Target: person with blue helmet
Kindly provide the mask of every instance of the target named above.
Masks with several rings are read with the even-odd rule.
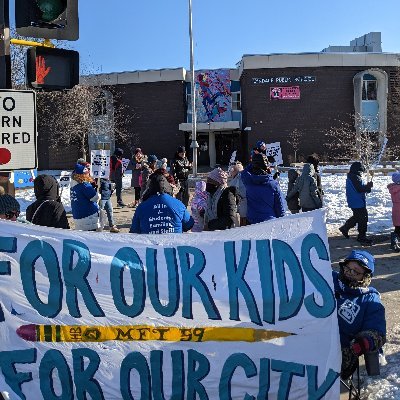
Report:
[[[337,301],[337,310],[342,356],[341,376],[343,380],[350,377],[356,369],[358,364],[358,357],[367,353],[380,350],[386,340],[386,329],[385,308],[381,301],[379,292],[370,285],[375,268],[375,259],[369,252],[361,250],[352,250],[345,260],[339,263],[340,267],[340,272],[333,271],[333,278],[335,294]]]

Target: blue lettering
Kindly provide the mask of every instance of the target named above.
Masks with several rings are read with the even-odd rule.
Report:
[[[87,246],[79,241],[71,240],[64,240],[63,245],[63,252],[62,261],[66,292],[66,300],[69,311],[72,316],[77,318],[81,317],[77,297],[77,288],[81,293],[84,301],[90,313],[96,317],[104,317],[105,315],[98,303],[93,293],[87,278],[91,268],[91,259],[90,252]],[[78,259],[75,267],[73,267],[75,253],[77,253]]]
[[[206,390],[200,382],[203,378],[207,376],[210,371],[210,363],[206,356],[194,350],[190,349],[188,352],[188,361],[187,384],[187,400],[196,400],[198,395],[200,400],[209,400]],[[198,365],[198,368],[195,366]]]
[[[136,369],[139,375],[140,381],[141,393],[140,400],[150,400],[151,396],[151,386],[150,373],[148,365],[145,357],[141,353],[137,352],[131,352],[122,362],[120,372],[120,389],[123,400],[135,400],[131,393],[131,370]]]
[[[157,249],[146,248],[146,253],[147,275],[149,296],[154,309],[157,312],[161,315],[167,317],[174,316],[179,306],[179,291],[180,289],[179,284],[178,269],[176,257],[176,252],[174,248],[165,248],[164,252],[167,265],[168,278],[167,282],[168,288],[168,304],[164,305],[160,301],[158,288],[159,286],[158,280],[157,257]]]
[[[316,318],[326,318],[335,311],[336,304],[334,294],[330,286],[313,266],[311,260],[311,254],[310,256],[311,249],[315,249],[319,258],[325,261],[329,261],[329,256],[325,245],[321,238],[316,234],[308,234],[302,242],[301,253],[301,258],[303,269],[313,285],[318,290],[322,297],[322,306],[318,305],[315,300],[315,294],[308,295],[304,300],[304,304],[309,313]]]
[[[263,321],[264,321],[270,324],[275,324],[275,291],[273,283],[273,272],[271,255],[270,244],[270,240],[256,240],[256,249],[262,294],[263,302]]]
[[[181,268],[182,282],[182,317],[189,319],[193,319],[192,306],[192,288],[196,289],[202,301],[209,318],[213,320],[220,320],[221,317],[206,284],[200,277],[201,272],[204,270],[206,262],[205,257],[202,251],[196,248],[189,246],[179,246],[178,251]],[[190,264],[189,254],[195,258],[192,267]]]
[[[318,367],[316,366],[306,365],[307,372],[308,384],[308,398],[311,400],[319,400],[323,398],[333,385],[337,379],[340,373],[334,371],[330,368],[327,376],[322,385],[318,389]]]
[[[244,371],[248,379],[257,375],[257,369],[254,363],[246,354],[242,353],[236,353],[229,356],[225,362],[222,370],[221,375],[219,386],[219,396],[220,400],[232,400],[231,389],[232,378],[235,371],[237,367],[241,367]],[[255,397],[250,395],[247,392],[243,400],[255,400]]]
[[[236,261],[235,244],[234,242],[224,242],[225,261],[228,281],[230,310],[230,320],[240,320],[239,315],[239,307],[238,292],[241,292],[248,308],[251,321],[256,324],[261,325],[262,324],[257,306],[254,296],[248,284],[244,279],[244,277],[249,260],[251,245],[250,240],[243,240],[242,243],[240,260],[238,266]]]
[[[281,376],[279,384],[278,394],[277,398],[281,400],[287,400],[290,391],[293,375],[304,377],[305,371],[305,365],[292,362],[287,362],[279,360],[271,360],[271,369],[274,371],[281,372]]]
[[[282,241],[273,239],[272,241],[272,245],[274,256],[274,261],[280,299],[279,310],[279,320],[285,320],[294,317],[299,311],[301,307],[305,291],[304,276],[298,259],[292,248],[286,243]],[[291,298],[289,298],[286,279],[285,264],[287,265],[292,277],[292,284],[293,288]]]
[[[86,400],[87,398],[86,392],[92,399],[104,400],[104,396],[99,383],[94,377],[94,376],[98,369],[100,364],[100,358],[96,351],[86,348],[82,348],[80,349],[72,349],[73,364],[74,372],[74,379],[76,394],[78,400]],[[84,358],[90,359],[86,369],[85,365]]]
[[[134,317],[142,313],[145,305],[145,297],[146,295],[144,270],[142,262],[136,251],[131,248],[125,247],[118,250],[118,251],[112,261],[110,272],[110,280],[114,303],[120,313],[129,317]],[[129,268],[130,275],[133,288],[133,297],[132,304],[128,306],[125,295],[123,281],[124,268]]]
[[[17,238],[15,237],[0,237],[0,252],[9,253],[15,253],[17,250]],[[0,275],[11,275],[11,265],[10,261],[0,261]],[[1,302],[0,305],[0,322],[3,322],[5,319],[4,313],[2,309]]]
[[[65,359],[61,352],[57,350],[49,350],[44,355],[40,362],[39,371],[40,387],[42,395],[45,400],[73,400],[73,388],[71,372]],[[60,396],[56,395],[54,390],[53,373],[54,369],[57,369],[59,381],[61,385],[62,392]]]
[[[35,310],[41,315],[45,317],[53,318],[60,312],[62,305],[63,288],[59,264],[56,252],[50,244],[41,240],[34,240],[27,245],[22,252],[20,259],[20,271],[23,288],[26,298]],[[36,286],[35,273],[35,265],[38,258],[42,258],[48,275],[49,283],[48,303],[43,303],[39,297]]]
[[[22,391],[21,387],[23,383],[28,382],[32,380],[32,372],[17,372],[15,364],[31,364],[36,362],[37,356],[37,350],[32,348],[33,349],[22,350],[6,351],[0,352],[0,368],[3,375],[4,379],[7,384],[14,392],[18,396],[23,400],[26,400],[26,397]]]
[[[257,400],[264,400],[268,399],[268,394],[270,387],[270,366],[271,362],[270,359],[266,358],[261,358],[260,361],[259,383],[259,391],[257,396]]]

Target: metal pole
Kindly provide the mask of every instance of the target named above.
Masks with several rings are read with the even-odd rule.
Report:
[[[0,0],[0,89],[12,89],[11,78],[11,69],[10,46],[9,17],[9,0]]]
[[[196,129],[197,124],[196,117],[195,90],[195,74],[194,67],[193,44],[192,16],[192,0],[189,0],[189,25],[190,47],[190,59],[191,81],[191,89],[192,111],[192,139],[191,146],[193,150],[193,174],[195,178],[197,175],[197,149],[199,146],[197,142],[197,133]]]

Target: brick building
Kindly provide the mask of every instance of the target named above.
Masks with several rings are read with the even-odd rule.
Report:
[[[196,88],[197,139],[199,145],[199,165],[227,164],[232,150],[238,150],[239,159],[246,161],[252,147],[259,140],[270,142],[280,141],[286,164],[293,150],[287,141],[290,133],[296,128],[303,133],[299,153],[305,155],[314,152],[321,154],[327,153],[325,132],[339,122],[346,122],[354,125],[354,116],[359,115],[369,122],[370,129],[379,133],[379,137],[391,133],[391,141],[400,142],[400,138],[396,135],[400,97],[400,55],[385,53],[381,50],[380,33],[370,33],[350,42],[350,46],[331,46],[318,53],[255,55],[244,55],[235,69],[204,70],[195,72]],[[134,113],[128,128],[132,135],[130,143],[111,143],[110,147],[124,147],[128,156],[134,147],[139,146],[148,154],[171,158],[179,145],[185,144],[188,148],[191,142],[191,105],[192,97],[189,71],[179,68],[156,70],[103,74],[84,78],[86,84],[101,84],[119,93],[118,101],[128,106]],[[44,135],[42,140],[43,154],[46,150]],[[48,156],[48,168],[55,168]],[[96,143],[92,142],[90,147],[96,147]],[[66,164],[71,162],[65,158]]]

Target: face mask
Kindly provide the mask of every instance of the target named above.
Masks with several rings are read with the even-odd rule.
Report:
[[[211,194],[215,193],[215,192],[217,189],[218,188],[214,185],[210,183],[206,183],[206,191]]]

